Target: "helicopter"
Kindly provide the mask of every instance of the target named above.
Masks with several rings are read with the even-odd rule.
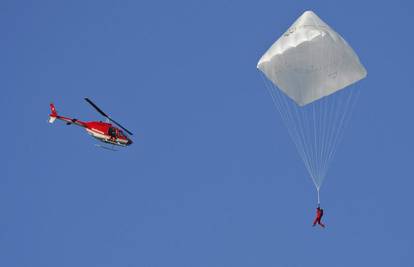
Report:
[[[88,98],[85,98],[85,101],[89,103],[98,112],[107,119],[107,122],[97,121],[93,121],[85,122],[77,119],[71,118],[66,117],[58,115],[55,107],[53,103],[50,104],[51,113],[49,116],[49,123],[53,123],[56,119],[64,121],[68,125],[76,125],[85,128],[88,134],[102,142],[116,146],[126,147],[133,143],[127,134],[133,135],[130,131],[125,128],[105,113],[95,104]],[[104,146],[99,146],[110,150],[113,150],[109,148]],[[125,135],[124,131],[127,133]],[[113,124],[109,123],[112,122]],[[116,126],[112,125],[115,124]]]

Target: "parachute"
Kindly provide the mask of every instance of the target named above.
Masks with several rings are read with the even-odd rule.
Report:
[[[318,196],[318,203],[320,203],[319,192],[344,131],[358,98],[359,89],[351,85],[366,77],[367,73],[356,54],[346,41],[312,11],[305,11],[292,25],[265,53],[258,62],[257,67],[262,73],[263,79],[296,147],[317,190]]]

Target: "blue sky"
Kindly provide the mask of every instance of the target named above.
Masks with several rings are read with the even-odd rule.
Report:
[[[1,100],[3,152],[0,156],[3,168],[0,184],[0,266],[89,266],[177,266],[181,267],[246,266],[413,266],[414,233],[412,152],[414,131],[412,106],[414,79],[412,70],[414,39],[411,33],[413,3],[406,1],[386,1],[374,4],[368,1],[43,1],[6,1],[0,2]],[[315,205],[314,188],[256,69],[258,59],[301,13],[310,8],[347,40],[359,55],[368,72],[368,77],[360,83],[361,94],[351,122],[322,189],[322,202],[326,212],[324,219],[328,227],[324,230],[311,228]],[[49,104],[52,100],[61,114],[85,120],[100,120],[99,115],[82,100],[89,96],[105,111],[135,133],[133,146],[115,153],[95,148],[95,142],[82,129],[61,124],[48,125]]]

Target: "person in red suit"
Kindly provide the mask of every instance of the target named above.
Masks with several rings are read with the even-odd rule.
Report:
[[[316,210],[316,217],[313,223],[313,227],[314,226],[318,223],[320,226],[324,228],[325,226],[321,221],[321,220],[323,216],[324,212],[322,208],[321,209],[319,203],[318,206]]]

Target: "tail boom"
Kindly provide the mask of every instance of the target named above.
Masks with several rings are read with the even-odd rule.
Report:
[[[66,117],[62,116],[59,116],[53,103],[51,103],[50,106],[51,112],[49,116],[49,123],[53,123],[56,119],[60,120],[65,121],[68,125],[73,124],[84,127],[86,127],[86,126],[85,122],[79,121],[81,120]]]

